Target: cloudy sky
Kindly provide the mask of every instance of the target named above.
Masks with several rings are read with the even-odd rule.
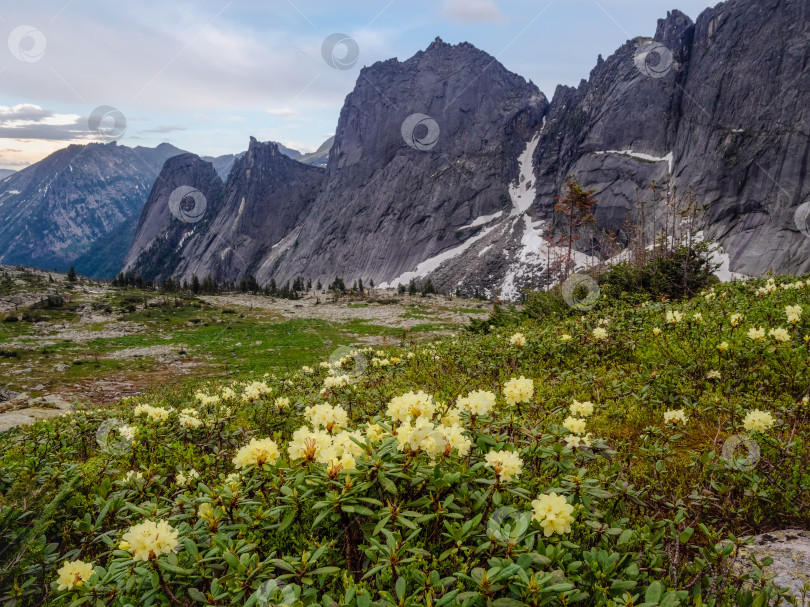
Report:
[[[592,68],[599,53],[607,56],[630,37],[654,34],[657,20],[676,7],[694,18],[714,0],[301,0],[3,0],[0,15],[0,58],[0,168],[20,169],[67,145],[116,138],[119,144],[153,146],[165,141],[202,155],[218,155],[245,150],[250,135],[310,152],[333,133],[344,98],[352,90],[361,67],[393,57],[404,60],[428,46],[437,35],[450,44],[467,40],[499,59],[509,69],[531,80],[551,98],[557,84],[576,85]],[[98,128],[88,126],[92,115]]]

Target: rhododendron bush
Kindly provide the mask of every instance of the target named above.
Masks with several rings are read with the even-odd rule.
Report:
[[[719,286],[688,302],[602,303],[583,316],[521,323],[480,335],[464,334],[436,342],[363,349],[309,367],[153,391],[105,408],[85,410],[0,435],[0,596],[7,605],[180,605],[467,606],[568,605],[775,605],[782,591],[757,567],[751,575],[731,568],[731,559],[747,533],[810,524],[809,426],[810,329],[807,325],[808,282],[781,279]]]

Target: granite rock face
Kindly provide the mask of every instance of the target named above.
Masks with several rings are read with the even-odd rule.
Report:
[[[136,239],[126,261],[125,271],[134,271],[151,280],[159,281],[169,277],[191,281],[194,274],[201,279],[210,276],[220,282],[234,282],[254,273],[256,264],[284,237],[290,233],[306,214],[320,189],[324,170],[292,160],[273,143],[261,143],[252,138],[247,152],[236,160],[226,183],[222,183],[212,165],[191,154],[167,162],[146,207]],[[182,213],[173,213],[169,201],[174,191],[183,186],[196,189],[204,196],[205,208],[198,221],[196,214],[184,220]]]
[[[424,51],[403,62],[392,59],[363,69],[341,112],[322,191],[295,237],[261,261],[256,277],[286,280],[301,275],[329,282],[336,274],[380,283],[409,270],[422,261],[462,243],[468,235],[464,227],[483,215],[509,212],[508,182],[517,175],[517,156],[540,123],[549,103],[535,86],[507,70],[492,57],[469,44],[449,45],[438,39]]]
[[[213,216],[212,205],[220,200],[224,185],[212,164],[201,159],[194,154],[186,153],[170,159],[165,163],[144,207],[133,243],[124,261],[123,272],[134,272],[150,280],[160,281],[172,276],[182,255],[182,244],[196,230],[204,231]],[[170,201],[186,192],[199,192],[198,198],[182,196],[180,208],[170,206]]]
[[[796,209],[810,198],[810,183],[807,178],[810,163],[810,8],[800,0],[730,0],[703,12],[695,23],[676,10],[659,22],[655,38],[631,40],[607,60],[600,60],[588,80],[575,89],[559,87],[536,156],[538,187],[535,215],[547,218],[568,174],[573,174],[586,186],[596,189],[599,202],[596,217],[601,227],[616,229],[638,217],[642,190],[655,179],[659,185],[668,182],[707,207],[704,226],[707,238],[722,243],[730,255],[731,270],[755,276],[771,270],[783,273],[803,273],[810,269],[810,242],[795,221]],[[660,228],[663,209],[649,216],[646,228],[650,236]]]
[[[152,274],[187,276],[192,272],[235,278],[250,270],[261,282],[304,276],[327,283],[337,276],[394,285],[430,276],[443,291],[481,292],[515,300],[522,289],[555,282],[563,251],[551,241],[555,205],[570,174],[597,193],[597,228],[620,247],[627,243],[631,226],[641,225],[649,243],[672,218],[670,200],[690,198],[706,208],[701,225],[705,237],[724,246],[727,270],[755,276],[766,272],[799,273],[810,271],[810,11],[806,0],[728,0],[703,12],[695,22],[677,10],[660,20],[654,37],[629,40],[607,59],[600,56],[589,78],[576,87],[558,86],[551,104],[537,88],[468,43],[451,45],[438,40],[405,62],[391,59],[363,69],[341,112],[325,174],[318,184],[286,174],[288,185],[273,181],[272,188],[286,188],[292,204],[262,203],[261,189],[227,185],[243,193],[222,199],[228,220],[198,225],[182,250],[162,258],[165,268],[152,265]],[[583,268],[615,254],[602,240],[585,237],[577,241],[574,263]],[[250,224],[233,223],[242,198],[259,213]],[[218,234],[202,234],[214,225]]]
[[[777,587],[789,589],[789,593],[798,599],[801,605],[803,585],[810,585],[810,532],[796,529],[790,529],[767,533],[755,536],[752,543],[741,548],[735,560],[735,569],[742,574],[751,571],[752,566],[749,555],[755,556],[759,562],[767,558],[773,558],[773,563],[765,568],[766,572],[774,575],[773,582]],[[784,600],[781,604],[788,604]],[[810,592],[805,596],[810,597]]]

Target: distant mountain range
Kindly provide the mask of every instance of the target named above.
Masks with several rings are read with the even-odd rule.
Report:
[[[705,238],[722,244],[723,275],[810,272],[810,14],[798,0],[728,0],[702,12],[695,22],[676,9],[660,20],[654,37],[629,40],[608,58],[599,57],[589,77],[576,87],[558,86],[551,101],[533,85],[469,43],[450,45],[438,39],[406,61],[386,60],[363,69],[339,116],[335,137],[313,154],[303,155],[252,139],[245,154],[205,159],[164,145],[154,150],[97,145],[63,151],[0,182],[0,262],[62,267],[71,259],[87,272],[109,276],[116,266],[152,279],[204,277],[233,281],[253,274],[261,284],[275,278],[277,285],[300,276],[328,284],[336,276],[391,286],[429,277],[444,291],[483,292],[514,300],[525,287],[540,287],[556,279],[562,252],[549,233],[560,225],[555,205],[570,175],[596,193],[595,226],[580,231],[573,258],[578,268],[601,261],[630,243],[632,227],[641,224],[649,243],[674,216],[671,203],[678,197],[706,210],[699,222]]]
[[[299,276],[328,283],[336,276],[393,286],[429,276],[443,291],[484,292],[514,300],[523,288],[541,286],[555,279],[564,250],[552,241],[548,230],[555,225],[555,203],[570,175],[597,194],[596,227],[577,240],[574,261],[579,268],[596,263],[628,244],[630,227],[642,223],[649,243],[674,216],[671,204],[679,196],[707,209],[700,221],[704,237],[724,245],[717,257],[724,275],[810,271],[810,115],[810,16],[796,0],[729,0],[703,12],[695,22],[677,10],[660,20],[654,37],[631,39],[606,60],[600,56],[588,80],[576,87],[558,86],[551,103],[533,84],[505,69],[495,58],[469,44],[450,45],[439,39],[407,61],[387,60],[363,69],[341,112],[324,176],[291,173],[277,155],[252,146],[251,168],[221,186],[198,182],[200,163],[166,164],[160,182],[200,184],[214,200],[202,221],[186,222],[153,210],[167,204],[168,190],[154,190],[138,230],[149,237],[136,237],[125,267],[148,278],[207,276],[230,281],[253,273],[262,284],[273,278],[279,284]],[[293,196],[298,214],[282,206],[273,195]],[[320,179],[318,191],[311,200],[312,185]]]
[[[162,144],[155,148],[122,146],[112,143],[105,144],[71,145],[20,171],[0,170],[0,264],[25,265],[64,271],[73,266],[82,274],[98,278],[109,278],[120,272],[127,252],[131,247],[144,206],[163,165],[168,159],[186,152],[169,144]],[[242,154],[206,158],[224,181],[237,160]],[[280,146],[281,153],[305,162],[304,156],[298,151]]]

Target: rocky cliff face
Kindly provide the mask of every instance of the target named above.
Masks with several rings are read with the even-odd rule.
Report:
[[[292,160],[274,143],[261,143],[252,138],[247,153],[236,160],[226,183],[222,183],[212,165],[191,154],[172,159],[166,163],[147,204],[136,237],[125,264],[125,271],[134,271],[151,280],[161,280],[171,276],[181,280],[190,280],[195,275],[201,278],[211,276],[219,281],[234,282],[254,272],[256,264],[283,238],[291,232],[306,214],[320,189],[324,171]],[[173,208],[171,200],[185,193],[177,188],[187,188],[188,213]]]
[[[596,189],[599,204],[596,216],[601,228],[615,229],[637,219],[644,191],[654,179],[660,185],[676,187],[682,195],[693,195],[698,204],[707,206],[704,225],[707,238],[722,243],[730,258],[730,270],[756,276],[772,269],[779,272],[801,273],[810,270],[810,241],[795,224],[795,211],[810,196],[810,185],[806,179],[810,146],[810,74],[806,68],[810,59],[810,12],[795,0],[730,0],[702,13],[696,23],[676,10],[660,21],[654,38],[631,40],[606,61],[599,61],[589,80],[576,89],[560,88],[554,96],[548,123],[534,157],[538,184],[534,216],[547,219],[567,174],[573,174],[586,186]],[[647,217],[647,232],[651,237],[661,225],[664,211],[660,206]]]
[[[563,252],[552,244],[548,233],[556,197],[562,193],[567,175],[574,175],[585,187],[594,189],[599,202],[595,215],[600,229],[626,242],[628,224],[640,223],[642,202],[645,210],[644,230],[650,243],[670,216],[666,199],[693,197],[696,204],[707,208],[702,221],[705,237],[723,245],[723,274],[759,275],[770,270],[783,273],[803,273],[810,270],[810,185],[807,178],[810,154],[810,69],[810,13],[803,2],[792,0],[730,0],[702,13],[696,23],[676,10],[660,21],[654,38],[631,39],[607,60],[600,58],[589,79],[576,88],[558,87],[536,142],[530,142],[531,166],[520,179],[529,186],[533,202],[526,213],[519,213],[521,191],[513,190],[514,214],[508,219],[491,226],[491,232],[443,263],[432,275],[437,283],[470,292],[475,288],[510,298],[517,297],[521,288],[542,285],[549,280],[548,266],[558,265]],[[582,239],[574,260],[580,268],[598,262],[610,253]],[[431,265],[423,262],[426,267],[403,277],[424,276]],[[658,195],[649,191],[656,182]]]
[[[259,263],[257,277],[261,280],[272,276],[285,281],[299,274],[330,281],[335,274],[383,281],[410,270],[423,260],[462,244],[477,227],[469,225],[482,216],[503,214],[509,211],[508,182],[518,174],[517,156],[541,121],[549,103],[535,86],[507,70],[492,57],[469,44],[449,45],[438,39],[426,49],[403,63],[393,59],[364,69],[341,111],[323,190],[295,235]]]
[[[641,224],[648,243],[671,218],[671,200],[688,196],[705,209],[703,235],[724,245],[725,273],[810,272],[810,125],[810,11],[802,0],[729,0],[705,11],[695,22],[676,10],[660,21],[654,37],[630,40],[607,59],[600,57],[588,80],[575,87],[558,87],[550,104],[538,89],[469,44],[450,45],[438,40],[407,61],[388,60],[364,69],[343,107],[320,191],[313,203],[297,215],[272,207],[283,219],[252,222],[268,226],[270,246],[239,246],[237,222],[216,224],[228,237],[200,234],[193,257],[167,259],[170,274],[187,275],[191,268],[214,268],[220,276],[236,276],[246,266],[262,281],[304,276],[329,282],[336,276],[391,285],[430,275],[443,290],[480,291],[515,299],[522,288],[542,285],[555,278],[551,269],[560,265],[563,250],[552,241],[555,197],[562,194],[569,174],[596,191],[598,231],[621,247],[630,239],[630,226]],[[573,261],[581,268],[615,253],[601,240],[581,238]],[[206,246],[218,251],[240,250],[245,258],[207,255]],[[242,189],[246,207],[262,193]],[[244,243],[257,242],[263,231],[246,233]],[[239,196],[228,202],[232,218]]]
[[[154,181],[166,159],[180,153],[179,149],[166,144],[153,148],[132,148],[110,144],[74,145],[53,154],[41,161],[9,176],[0,182],[0,262],[12,265],[28,265],[65,270],[84,254],[92,256],[99,242],[126,229],[127,224],[136,222]],[[98,266],[78,267],[89,274],[98,275]],[[123,259],[124,247],[113,264],[116,271]]]

